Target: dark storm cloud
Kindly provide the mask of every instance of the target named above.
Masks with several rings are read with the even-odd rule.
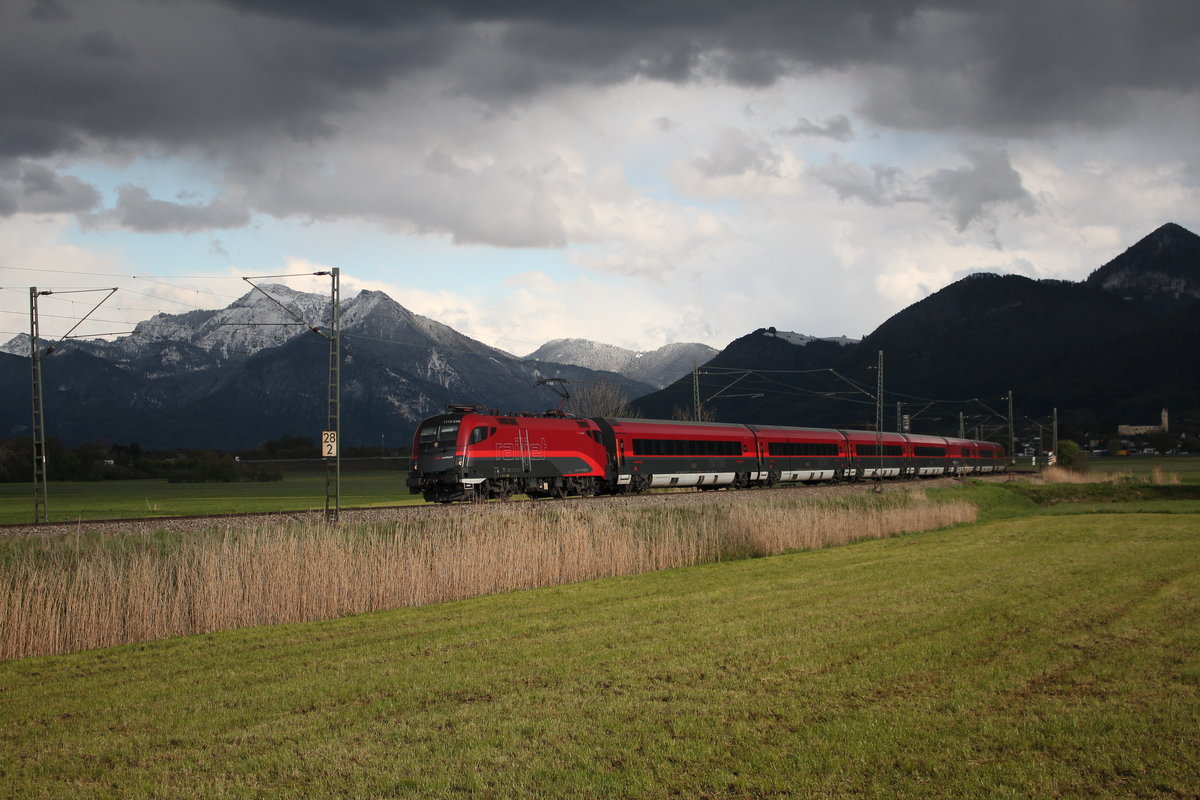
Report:
[[[82,146],[83,141],[79,134],[67,125],[62,123],[20,119],[6,120],[0,119],[0,158],[23,156],[38,157],[48,156],[56,152],[74,150]]]
[[[1034,198],[1025,188],[1020,174],[1014,169],[1006,151],[995,149],[974,148],[964,152],[968,164],[960,167],[939,169],[923,177],[911,179],[899,168],[879,163],[868,169],[835,155],[828,162],[808,167],[807,174],[834,190],[842,201],[857,200],[872,206],[886,206],[901,203],[925,203],[939,211],[961,231],[976,223],[989,229],[997,211],[1003,207],[1017,214],[1032,214],[1036,206]]]
[[[999,150],[973,150],[965,153],[971,165],[959,168],[938,170],[927,178],[926,182],[933,200],[944,207],[961,232],[974,221],[982,221],[991,210],[1005,204],[1020,213],[1031,213],[1035,206],[1033,198],[1025,188],[1020,175],[1012,166],[1007,153]]]
[[[612,84],[639,77],[681,83],[697,79],[761,87],[795,71],[859,69],[869,71],[877,88],[861,111],[878,124],[925,129],[1026,130],[1061,122],[1107,124],[1127,113],[1130,92],[1146,90],[1192,95],[1200,75],[1200,4],[1185,0],[1013,0],[988,4],[907,0],[692,2],[642,0],[608,3],[345,0],[176,0],[100,0],[74,5],[44,0],[0,9],[0,101],[6,124],[42,137],[0,137],[0,144],[30,156],[75,150],[85,141],[218,149],[240,139],[281,135],[302,138],[334,136],[344,112],[368,105],[391,82],[433,72],[442,89],[499,104],[527,98],[551,86]]]
[[[280,136],[308,139],[334,135],[341,113],[355,109],[394,78],[441,62],[456,36],[444,26],[378,30],[327,28],[235,12],[209,1],[95,0],[72,6],[70,16],[59,17],[45,11],[57,6],[42,4],[27,10],[0,3],[0,155],[40,157],[76,152],[85,147],[162,146],[214,151],[245,141],[267,141]]]
[[[71,14],[59,0],[33,0],[29,4],[27,13],[32,18],[42,22],[60,22],[70,19]]]
[[[1174,94],[1178,102],[1193,102],[1200,83],[1200,5],[1190,0],[1092,0],[1014,0],[930,11],[903,53],[883,71],[862,111],[881,125],[924,130],[964,129],[1002,135],[1034,133],[1048,126],[1067,124],[1104,128],[1130,119],[1138,92]]]
[[[377,0],[338,2],[272,0],[225,0],[230,6],[251,13],[332,26],[401,28],[435,19],[464,24],[503,23],[503,50],[523,56],[519,63],[477,76],[460,76],[464,87],[487,95],[520,94],[561,82],[611,82],[638,76],[680,82],[702,77],[751,86],[765,85],[798,70],[868,67],[885,71],[864,111],[875,121],[894,126],[938,129],[1025,130],[1058,123],[1107,124],[1128,113],[1129,93],[1144,89],[1194,93],[1200,76],[1200,5],[1191,0],[1007,0],[988,3],[953,0],[852,0],[845,2],[778,0],[679,3],[674,0],[631,0],[608,3],[565,3],[553,0],[496,3],[478,0],[396,3]]]
[[[188,203],[168,201],[153,198],[145,188],[127,185],[117,188],[118,200],[116,207],[93,216],[88,221],[94,227],[117,227],[140,232],[153,233],[175,232],[190,233],[220,229],[245,227],[250,221],[250,211],[244,202],[223,194],[206,203]]]
[[[800,118],[795,126],[783,130],[780,132],[788,135],[809,136],[828,138],[842,142],[847,142],[853,140],[855,136],[852,124],[846,115],[836,115],[829,118],[823,123],[815,123],[805,118]]]
[[[10,216],[19,212],[40,214],[53,213],[86,213],[97,207],[101,199],[97,189],[74,176],[62,175],[43,165],[27,161],[0,162],[0,217]]]
[[[829,162],[809,167],[808,174],[835,190],[841,200],[857,199],[870,205],[879,206],[889,205],[901,201],[912,201],[916,199],[902,188],[904,181],[903,171],[896,167],[887,165],[874,165],[869,171],[861,166],[834,156]]]
[[[79,36],[72,46],[76,53],[85,57],[95,59],[133,59],[135,50],[121,42],[111,33],[107,31],[96,31]]]

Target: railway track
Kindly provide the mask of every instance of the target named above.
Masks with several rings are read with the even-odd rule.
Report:
[[[200,531],[215,528],[247,528],[266,523],[286,523],[321,524],[324,520],[323,510],[307,511],[255,512],[240,514],[124,518],[43,523],[37,525],[20,523],[0,525],[0,535],[27,536],[62,534],[74,532],[147,533],[165,529],[177,532]],[[565,501],[550,499],[472,503],[405,505],[341,509],[340,523],[385,522],[406,517],[488,512],[488,510],[533,504],[541,506],[558,503],[642,505],[656,503],[676,503],[709,502],[725,495],[726,491],[679,491],[593,497],[572,497]],[[736,490],[737,496],[751,496],[762,493],[799,492],[815,497],[829,497],[876,491],[874,482],[782,486]],[[963,478],[951,477],[902,479],[883,482],[883,488],[934,488],[961,485]],[[969,480],[995,481],[1012,479],[1009,474],[971,476]]]

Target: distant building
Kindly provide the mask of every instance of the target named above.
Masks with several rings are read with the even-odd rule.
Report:
[[[1165,432],[1169,430],[1168,410],[1164,408],[1161,413],[1161,424],[1148,426],[1128,425],[1118,425],[1117,431],[1119,436],[1130,436],[1143,435],[1162,431]]]

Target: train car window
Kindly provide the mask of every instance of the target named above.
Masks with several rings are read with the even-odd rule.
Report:
[[[473,429],[470,435],[469,444],[476,444],[486,439],[490,434],[488,426],[480,426]]]
[[[870,456],[874,457],[883,456],[899,456],[903,455],[901,446],[897,445],[875,445],[859,444],[854,447],[858,456]]]
[[[768,442],[768,455],[773,456],[838,456],[839,452],[837,443],[803,442]]]
[[[633,444],[634,455],[643,456],[740,456],[743,451],[743,444],[737,441],[701,440],[682,440],[634,439]]]
[[[914,446],[914,455],[926,457],[946,457],[946,448],[942,447],[920,446]]]
[[[419,433],[419,445],[429,445],[454,446],[460,426],[458,419],[441,423],[432,423],[422,428]]]
[[[602,444],[602,441],[600,431],[593,430],[588,432],[592,439],[598,444]]]

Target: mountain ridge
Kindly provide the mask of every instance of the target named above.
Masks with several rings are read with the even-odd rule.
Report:
[[[296,308],[303,325],[256,290],[213,312],[156,315],[138,326],[133,335],[115,340],[73,340],[43,359],[43,395],[47,433],[69,444],[98,439],[138,443],[144,447],[205,447],[242,450],[266,440],[308,432],[314,438],[326,424],[329,381],[328,338],[318,334],[330,321],[328,297],[264,287]],[[382,292],[364,291],[344,302],[341,309],[341,382],[342,442],[349,445],[387,441],[407,444],[417,423],[453,403],[474,403],[521,412],[554,406],[559,398],[535,383],[546,377],[560,377],[579,384],[612,383],[632,397],[654,388],[625,376],[568,365],[529,363],[408,310]],[[31,425],[28,394],[9,393],[0,399],[0,419],[8,421],[0,437],[29,436]],[[0,375],[8,385],[29,385],[28,335],[13,338],[5,348],[21,351],[0,359]]]
[[[518,412],[554,406],[559,399],[534,383],[554,376],[586,386],[615,384],[649,418],[694,413],[692,363],[697,363],[704,412],[724,421],[867,428],[874,423],[874,370],[879,350],[885,353],[885,400],[906,403],[974,400],[995,406],[1010,389],[1016,391],[1018,414],[1041,415],[1056,407],[1074,430],[1100,430],[1122,418],[1155,418],[1162,407],[1172,408],[1172,418],[1200,415],[1200,380],[1193,365],[1200,346],[1200,236],[1169,222],[1078,282],[979,273],[963,278],[898,312],[860,342],[840,337],[821,338],[763,327],[718,350],[688,342],[641,353],[585,340],[553,340],[522,359],[406,309],[382,292],[363,291],[341,305],[343,443],[406,442],[417,422],[453,403],[471,403]],[[329,298],[267,285],[266,290],[296,306],[303,325],[256,289],[218,310],[155,315],[118,340],[72,340],[43,361],[47,433],[70,444],[99,438],[151,447],[244,448],[272,438],[318,432],[325,425],[328,396],[328,341],[318,333],[329,325]],[[29,385],[29,335],[21,334],[0,349],[0,377],[10,386]],[[29,395],[9,392],[0,397],[0,438],[30,435]],[[627,373],[654,363],[669,365],[676,378],[662,389]],[[626,375],[563,362],[586,361],[627,371]]]
[[[874,370],[880,350],[884,353],[885,430],[895,429],[895,402],[921,408],[930,400],[979,408],[1000,405],[1010,389],[1015,393],[1018,414],[1043,417],[1058,407],[1066,429],[1077,432],[1114,430],[1118,420],[1156,418],[1161,407],[1173,407],[1175,417],[1200,418],[1200,377],[1194,367],[1200,336],[1200,236],[1168,222],[1080,282],[979,273],[960,279],[890,317],[857,345],[823,353],[781,349],[764,328],[734,341],[702,370],[700,393],[708,414],[717,420],[866,428],[875,424]],[[634,403],[648,417],[680,411],[695,413],[692,380],[685,378]],[[921,432],[956,433],[957,412],[920,420]],[[736,377],[736,391],[723,388]]]

